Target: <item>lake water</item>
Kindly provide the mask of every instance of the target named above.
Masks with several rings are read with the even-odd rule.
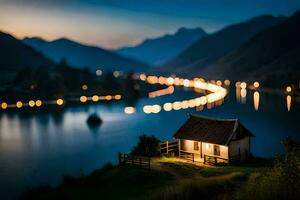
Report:
[[[137,112],[131,115],[124,114],[125,103],[123,101],[82,106],[68,107],[59,112],[51,113],[37,111],[31,114],[19,112],[10,113],[9,111],[0,113],[0,199],[13,199],[26,188],[34,185],[45,184],[59,184],[64,174],[78,175],[82,173],[87,174],[108,162],[117,163],[117,152],[128,152],[137,141],[140,134],[152,134],[163,140],[170,140],[175,131],[184,123],[190,113],[221,118],[238,118],[256,136],[252,141],[252,151],[255,156],[270,157],[283,152],[283,147],[280,141],[289,135],[299,141],[300,137],[299,119],[300,119],[299,99],[292,98],[291,112],[287,112],[286,97],[260,93],[260,102],[258,111],[255,111],[253,104],[253,94],[249,90],[244,103],[237,102],[234,89],[230,90],[223,105],[201,111],[190,109],[152,114],[143,114],[142,109],[143,105],[156,103],[161,104],[171,101],[189,99],[200,95],[183,89],[176,89],[174,94],[151,99],[145,98],[138,100],[135,105]],[[87,116],[96,111],[103,120],[102,126],[97,130],[89,128],[86,123]]]

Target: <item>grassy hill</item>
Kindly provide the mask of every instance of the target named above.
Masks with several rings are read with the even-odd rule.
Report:
[[[43,186],[30,191],[23,196],[23,199],[197,199],[201,196],[210,199],[220,198],[223,199],[230,199],[237,194],[242,185],[247,183],[248,178],[258,173],[262,174],[268,171],[271,166],[269,160],[263,160],[257,163],[240,166],[228,166],[218,167],[203,165],[199,164],[195,165],[180,159],[163,157],[152,160],[151,170],[134,168],[127,166],[115,166],[107,165],[103,168],[94,172],[90,175],[77,178],[65,177],[64,182],[61,186],[55,188]]]

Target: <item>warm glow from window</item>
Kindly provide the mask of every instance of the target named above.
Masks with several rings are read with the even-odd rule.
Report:
[[[207,151],[208,150],[210,149],[210,144],[206,143],[205,147]]]

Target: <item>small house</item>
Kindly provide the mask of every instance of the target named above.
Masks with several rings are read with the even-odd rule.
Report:
[[[248,159],[250,154],[250,150],[252,133],[243,126],[238,119],[220,119],[193,115],[189,115],[188,119],[179,129],[174,136],[178,141],[179,157],[190,159],[196,162],[213,163],[217,163],[221,162],[225,163],[242,162]]]

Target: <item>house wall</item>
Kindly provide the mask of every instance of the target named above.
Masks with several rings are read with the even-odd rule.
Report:
[[[204,156],[204,154],[209,155],[214,155],[214,144],[208,143],[203,142],[202,145],[202,152]],[[220,148],[220,157],[228,159],[228,148],[227,146],[219,145],[218,145]]]
[[[229,157],[234,161],[245,161],[248,157],[250,153],[250,137],[246,137],[240,140],[235,141],[231,141],[229,144]]]
[[[198,142],[199,150],[194,150],[194,142],[196,141],[190,140],[185,140],[181,139],[180,142],[180,150],[183,151],[196,154],[195,155],[195,157],[197,160],[199,156],[199,159],[204,157],[204,155],[214,155],[214,144],[202,142]],[[228,146],[218,145],[220,149],[220,155],[219,157],[226,159],[228,159]]]

